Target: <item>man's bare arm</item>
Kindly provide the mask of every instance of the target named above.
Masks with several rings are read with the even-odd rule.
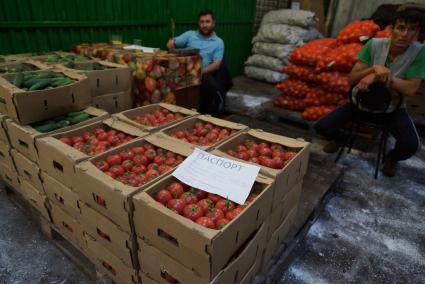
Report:
[[[412,96],[416,95],[417,91],[419,88],[422,80],[420,79],[411,79],[407,80],[394,77],[393,77],[389,87],[395,90],[405,96]]]
[[[220,66],[221,62],[222,61],[217,60],[214,60],[213,62],[204,68],[202,70],[202,74],[210,73],[211,72],[218,70]]]
[[[167,43],[167,45],[166,43],[168,49],[174,48],[176,45],[176,44],[174,39],[169,39]]]
[[[350,86],[356,85],[359,81],[368,75],[374,73],[374,67],[368,67],[368,65],[360,61],[358,61],[354,66],[351,71],[348,75],[348,79]]]

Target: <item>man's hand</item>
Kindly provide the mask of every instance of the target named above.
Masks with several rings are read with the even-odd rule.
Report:
[[[375,75],[375,81],[378,81],[383,83],[387,85],[388,86],[391,81],[392,76],[391,75],[391,70],[382,65],[374,65],[373,67]]]
[[[169,39],[167,43],[167,45],[166,43],[168,49],[174,48],[176,44],[175,45],[175,40],[173,39]]]
[[[368,87],[374,82],[376,81],[376,74],[369,74],[361,79],[357,85],[358,90],[361,91],[368,91]]]

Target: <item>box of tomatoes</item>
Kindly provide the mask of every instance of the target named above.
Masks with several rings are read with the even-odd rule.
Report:
[[[107,150],[129,142],[135,138],[146,136],[148,133],[137,128],[126,124],[115,118],[109,118],[99,121],[66,131],[50,135],[37,140],[36,145],[38,151],[40,168],[59,181],[71,189],[75,187],[76,179],[74,166],[78,163],[91,157],[104,152]]]
[[[139,249],[138,253],[139,261],[141,265],[141,269],[144,274],[153,279],[158,283],[179,283],[183,284],[198,283],[200,284],[205,283],[225,284],[230,283],[243,283],[242,281],[251,270],[253,266],[257,267],[257,272],[259,267],[256,264],[261,261],[262,253],[266,246],[266,234],[267,224],[263,223],[259,229],[254,232],[226,266],[213,278],[208,278],[202,277],[194,271],[193,271],[154,246],[145,242],[144,240],[138,238]]]
[[[189,118],[199,114],[198,112],[185,108],[178,106],[165,103],[157,103],[159,104],[154,104],[140,107],[124,111],[113,115],[123,121],[131,125],[147,130],[151,132],[157,131],[165,127],[168,127]]]
[[[278,203],[292,188],[296,183],[304,177],[308,167],[310,143],[300,139],[295,139],[274,134],[258,130],[249,130],[234,137],[216,147],[212,152],[216,155],[249,163],[262,167],[259,172],[276,180],[276,188],[273,200],[273,209]]]
[[[177,143],[166,138],[167,137],[159,133],[132,140],[128,143],[112,149],[91,158],[76,165],[76,179],[78,182],[74,188],[79,195],[81,199],[87,203],[94,209],[106,216],[115,223],[120,225],[122,229],[130,233],[129,213],[131,212],[131,196],[158,179],[164,174],[170,171],[193,152],[193,148],[183,143]]]
[[[269,217],[274,188],[272,179],[259,175],[245,204],[239,205],[221,197],[198,189],[192,188],[180,182],[170,174],[166,177],[155,183],[133,197],[134,210],[133,217],[136,235],[177,261],[203,279],[212,280],[227,265],[234,255],[246,242],[249,238],[263,223]],[[229,191],[233,187],[229,185]]]
[[[242,124],[232,122],[212,117],[208,115],[200,115],[186,120],[178,124],[166,128],[160,131],[176,141],[182,141],[186,143],[194,145],[199,148],[206,150],[210,149],[220,143],[225,141],[248,128],[248,127]]]

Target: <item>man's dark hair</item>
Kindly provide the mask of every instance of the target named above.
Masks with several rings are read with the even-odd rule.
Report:
[[[397,12],[397,13],[393,20],[392,24],[393,26],[395,25],[397,21],[402,21],[406,23],[407,24],[418,24],[419,28],[421,28],[423,22],[422,17],[423,19],[424,15],[416,9],[408,8],[403,10]]]
[[[210,10],[201,10],[198,15],[198,19],[202,16],[211,15],[211,17],[214,21],[215,20],[214,13]]]

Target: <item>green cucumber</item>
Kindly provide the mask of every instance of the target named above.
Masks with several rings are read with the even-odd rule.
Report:
[[[18,73],[15,77],[13,83],[16,87],[20,88],[23,84],[24,80],[24,74],[22,73]]]
[[[78,111],[76,112],[71,112],[66,114],[66,116],[70,118],[73,117],[78,116],[85,113],[84,111]]]
[[[59,126],[55,123],[45,123],[39,126],[33,128],[42,133],[45,133],[50,132],[59,128]]]
[[[68,120],[60,120],[62,121],[58,121],[56,124],[56,125],[58,128],[59,129],[70,125],[70,121]]]
[[[84,121],[90,118],[90,115],[87,113],[82,113],[82,114],[75,116],[71,117],[69,121],[71,125],[79,123]]]
[[[32,91],[44,89],[49,86],[50,86],[51,82],[49,79],[42,79],[44,80],[40,80],[29,88],[29,91]]]

